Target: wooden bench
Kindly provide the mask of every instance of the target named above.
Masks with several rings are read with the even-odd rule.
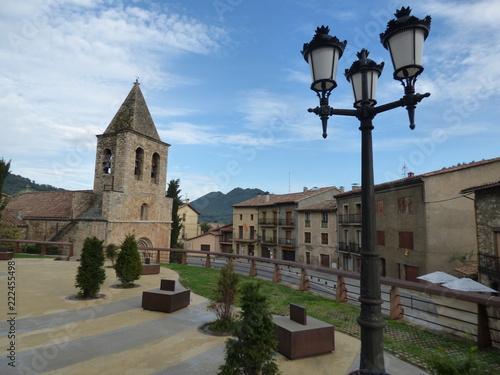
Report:
[[[142,270],[141,275],[158,274],[160,273],[160,265],[158,264],[142,264]]]
[[[13,257],[13,251],[7,248],[0,248],[0,260],[11,260]]]
[[[162,279],[160,287],[161,288],[143,292],[142,301],[142,308],[148,310],[170,313],[188,306],[190,302],[190,290],[175,282],[175,280]]]
[[[273,321],[275,325],[275,335],[278,341],[278,352],[290,359],[294,359],[321,354],[328,353],[335,349],[334,332],[334,327],[329,324],[308,316],[304,307],[294,304],[290,304],[290,316],[274,316]]]

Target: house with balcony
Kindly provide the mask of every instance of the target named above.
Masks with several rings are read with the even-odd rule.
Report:
[[[472,187],[462,190],[461,193],[474,199],[474,203],[476,223],[478,266],[478,281],[500,292],[500,181],[498,181]]]
[[[297,227],[298,214],[297,210],[326,200],[332,200],[334,195],[342,191],[335,187],[305,189],[302,192],[278,195],[274,194],[261,195],[246,201],[233,205],[233,248],[237,254],[244,254],[283,260],[298,261],[299,257],[298,226]]]
[[[298,261],[302,263],[325,267],[330,267],[337,268],[338,257],[337,246],[337,207],[335,199],[329,199],[297,209],[297,230],[298,240],[297,246],[298,254]]]
[[[457,258],[476,250],[476,232],[474,202],[459,193],[464,189],[491,181],[491,176],[500,176],[500,157],[439,170],[419,175],[410,174],[405,178],[381,184],[375,186],[375,200],[377,244],[380,255],[380,272],[382,276],[417,281],[416,277],[439,270],[453,274],[457,265]],[[339,268],[346,270],[360,271],[360,254],[363,245],[361,241],[361,190],[358,188],[335,196],[337,204]]]

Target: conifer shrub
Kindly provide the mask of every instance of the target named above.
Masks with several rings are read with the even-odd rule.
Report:
[[[225,363],[219,367],[219,375],[274,375],[280,373],[274,357],[277,349],[278,344],[274,334],[274,325],[268,303],[267,297],[260,292],[260,288],[261,284],[257,282],[247,282],[242,285],[241,290],[241,319],[237,322],[233,338],[227,339],[225,347]]]
[[[77,298],[96,298],[99,291],[106,278],[104,267],[104,263],[105,259],[103,251],[103,242],[94,236],[95,237],[89,237],[84,240],[82,252],[80,258],[80,264],[77,271],[75,286],[81,290],[77,293]]]
[[[127,235],[120,247],[120,251],[116,260],[115,267],[116,274],[122,284],[121,286],[125,288],[134,286],[134,281],[138,280],[141,276],[142,270],[142,261],[138,249],[138,245],[134,235]]]
[[[106,257],[111,261],[113,268],[114,266],[115,260],[118,254],[118,252],[119,246],[118,246],[115,244],[108,244],[105,249]]]
[[[231,332],[235,322],[235,307],[236,297],[238,289],[239,275],[234,272],[234,266],[232,260],[229,260],[225,266],[221,268],[216,286],[213,291],[213,297],[208,304],[207,309],[214,312],[216,316],[216,320],[210,324],[210,329],[219,332]]]

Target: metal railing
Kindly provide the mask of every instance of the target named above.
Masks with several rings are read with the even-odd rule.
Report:
[[[42,255],[51,255],[62,256],[69,260],[74,256],[74,248],[72,242],[64,242],[42,241],[29,240],[9,239],[0,239],[0,243],[14,243],[14,254],[21,253],[21,244],[34,245],[40,245],[40,254],[36,253],[32,253],[34,256],[35,254]],[[57,247],[57,254],[48,254],[47,249],[53,247]]]
[[[354,243],[339,242],[338,246],[338,250],[342,252],[352,253],[359,254],[361,251],[361,245]]]
[[[338,214],[337,217],[337,222],[340,224],[361,224],[362,218],[361,214],[357,214]]]
[[[479,293],[458,291],[439,286],[383,277],[381,278],[383,303],[381,311],[391,319],[406,319],[429,328],[475,339],[478,347],[496,346],[500,348],[500,322],[497,317],[500,316],[500,297]],[[262,278],[294,285],[300,290],[309,290],[333,298],[337,301],[359,305],[360,290],[359,285],[360,273],[316,266],[295,262],[244,255],[215,252],[210,253],[192,250],[176,249],[147,249],[157,252],[157,259],[166,257],[160,253],[172,251],[183,253],[183,263],[188,264],[188,253],[191,265],[210,267],[214,264],[222,265],[230,258],[246,265],[243,271],[254,277],[258,276]]]
[[[439,286],[390,278],[381,277],[382,293],[382,311],[391,319],[406,319],[429,328],[475,339],[478,347],[496,346],[500,348],[500,297],[487,294],[458,291]],[[231,259],[239,261],[239,272],[246,272],[253,277],[259,277],[279,283],[285,282],[305,291],[310,290],[334,299],[339,302],[359,304],[360,289],[359,285],[360,273],[310,265],[296,262],[229,253],[193,250],[161,248],[140,248],[140,251],[150,256],[152,262],[168,262],[171,252],[182,253],[182,264],[189,264],[206,267],[221,266]],[[73,244],[68,242],[59,242],[1,239],[0,242],[15,243],[15,252],[20,252],[20,243],[39,244],[43,246],[57,245],[68,247],[68,261],[73,255]]]

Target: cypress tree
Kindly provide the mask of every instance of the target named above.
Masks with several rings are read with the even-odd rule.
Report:
[[[138,245],[134,235],[127,235],[121,246],[121,250],[118,255],[115,264],[115,270],[117,276],[121,282],[123,287],[130,287],[134,286],[134,281],[138,280],[141,276],[142,270],[142,261],[138,249]]]
[[[251,282],[247,282],[241,286],[241,319],[237,324],[234,336],[236,337],[227,340],[225,348],[225,363],[219,367],[219,375],[275,375],[280,373],[274,358],[275,353],[277,349],[277,341],[274,334],[274,325],[266,296],[260,292],[261,283]]]
[[[83,247],[80,260],[80,264],[77,271],[75,286],[80,289],[77,295],[78,298],[96,298],[99,291],[106,278],[104,267],[104,263],[105,259],[103,249],[103,242],[94,236],[95,237],[89,237],[84,240]]]

